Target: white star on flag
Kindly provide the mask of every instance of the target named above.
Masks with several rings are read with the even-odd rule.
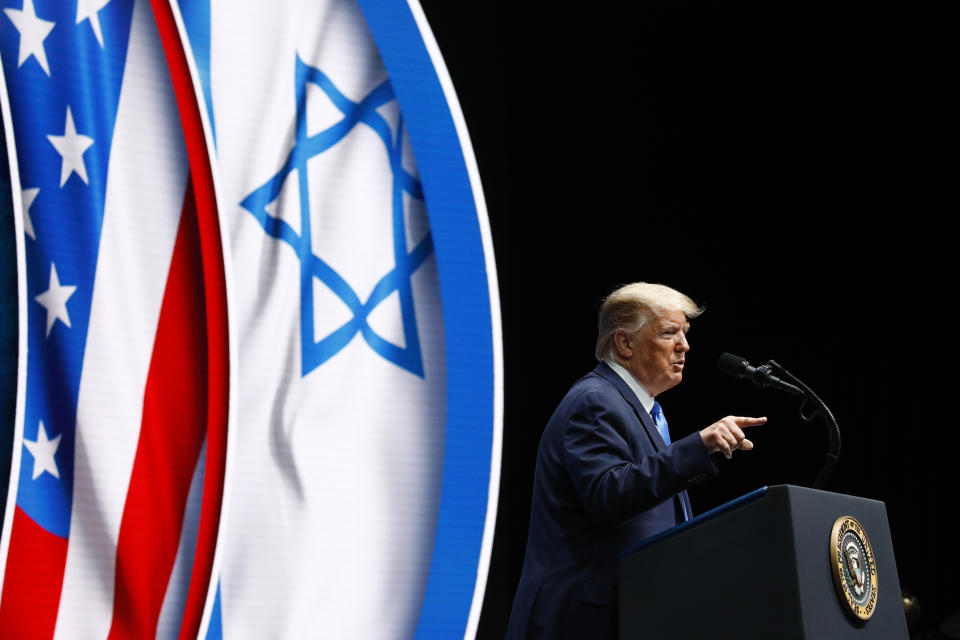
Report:
[[[34,463],[32,473],[32,479],[35,480],[45,471],[59,479],[59,471],[54,457],[61,440],[62,434],[59,434],[51,440],[48,438],[42,421],[40,421],[37,436],[35,441],[31,441],[24,439],[24,445],[34,458]]]
[[[39,188],[22,189],[22,203],[24,230],[27,235],[35,241],[36,237],[30,214],[30,209],[39,192]]]
[[[98,12],[108,4],[111,0],[78,0],[77,7],[76,24],[78,25],[85,20],[89,20],[92,28],[99,44],[103,48],[104,44]]]
[[[85,164],[83,160],[83,154],[94,142],[93,138],[77,133],[71,110],[68,104],[66,114],[65,131],[63,136],[48,135],[47,138],[61,156],[62,160],[60,182],[61,188],[73,172],[77,173],[85,184],[89,184]]]
[[[45,52],[43,42],[55,26],[55,22],[41,19],[37,17],[33,4],[33,0],[24,0],[22,9],[5,9],[4,12],[14,25],[20,36],[19,46],[18,69],[30,56],[34,56],[38,63],[47,75],[50,76],[50,71]]]
[[[56,320],[60,320],[68,327],[72,327],[66,306],[67,301],[73,294],[77,287],[73,285],[61,285],[54,264],[51,264],[49,287],[46,291],[36,296],[35,300],[45,307],[47,313],[46,336],[49,336]]]

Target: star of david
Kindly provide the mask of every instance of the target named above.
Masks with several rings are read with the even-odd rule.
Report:
[[[320,69],[304,64],[298,56],[296,62],[295,85],[297,112],[295,141],[280,169],[268,181],[245,197],[240,205],[254,216],[267,235],[289,245],[295,252],[300,262],[300,293],[302,376],[306,375],[338,353],[359,333],[374,352],[388,361],[420,377],[424,376],[413,296],[411,277],[433,251],[432,237],[429,231],[412,249],[408,250],[405,229],[404,193],[420,201],[424,199],[421,182],[402,167],[403,120],[401,115],[395,135],[377,108],[396,98],[388,79],[377,86],[359,102],[349,100]],[[360,125],[367,126],[377,134],[387,149],[392,175],[392,216],[394,267],[378,280],[365,301],[331,265],[312,251],[307,160],[330,149]],[[348,321],[318,341],[313,336],[314,318],[313,278],[317,278],[343,302],[353,315]],[[388,341],[376,333],[366,321],[370,313],[395,290],[399,296],[405,346],[401,347]],[[313,135],[307,135],[306,110],[306,90],[308,82],[322,89],[343,116],[337,123]],[[301,212],[300,235],[282,219],[270,215],[266,208],[278,198],[285,182],[295,173],[298,181]]]

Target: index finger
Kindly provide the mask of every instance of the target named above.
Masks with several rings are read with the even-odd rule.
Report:
[[[733,419],[739,427],[743,428],[753,426],[761,425],[767,422],[767,417],[734,417]]]

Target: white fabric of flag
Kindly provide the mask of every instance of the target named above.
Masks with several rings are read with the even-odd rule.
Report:
[[[221,217],[229,230],[234,284],[231,317],[237,325],[239,381],[219,551],[223,637],[295,637],[376,638],[413,636],[430,565],[440,488],[445,412],[444,335],[437,274],[423,196],[400,111],[361,12],[353,2],[338,0],[276,4],[235,0],[211,3],[209,77]]]

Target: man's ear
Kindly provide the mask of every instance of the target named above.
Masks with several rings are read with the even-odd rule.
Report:
[[[619,328],[614,334],[614,343],[617,354],[622,359],[627,360],[632,357],[632,350],[629,337],[625,331]]]

